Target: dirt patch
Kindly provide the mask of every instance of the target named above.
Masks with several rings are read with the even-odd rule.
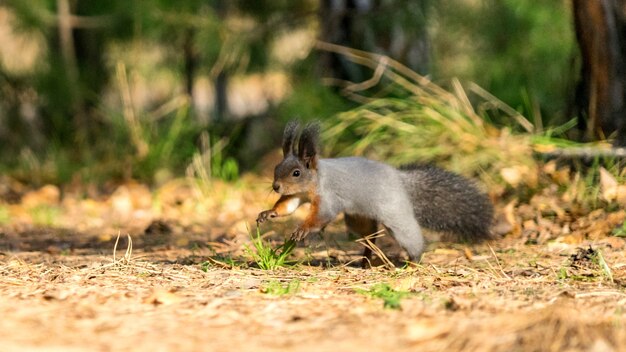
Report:
[[[621,229],[625,211],[553,214],[548,207],[512,204],[498,207],[507,219],[509,231],[504,238],[472,247],[433,241],[419,265],[404,265],[405,255],[388,236],[375,242],[397,267],[360,268],[363,246],[347,236],[341,222],[334,222],[323,235],[312,235],[294,252],[295,265],[273,271],[259,270],[247,252],[254,229],[247,225],[272,202],[265,189],[215,184],[210,194],[202,194],[186,183],[173,183],[152,193],[136,185],[94,200],[67,192],[61,197],[54,192],[39,190],[0,207],[0,332],[3,350],[63,351],[82,350],[207,350],[324,351],[328,350],[471,351],[620,350],[626,343],[624,329],[626,305],[626,256]],[[306,209],[287,221],[277,221],[260,229],[263,238],[276,244],[301,221]],[[399,293],[385,309],[385,298],[371,293],[376,287]]]
[[[444,244],[432,244],[421,265],[392,270],[379,268],[365,270],[347,265],[312,266],[305,263],[275,271],[264,271],[249,267],[241,260],[232,270],[207,259],[216,257],[210,249],[165,248],[148,251],[135,247],[130,260],[123,260],[123,250],[118,250],[115,263],[111,254],[98,254],[96,248],[78,249],[69,254],[4,250],[0,255],[0,324],[0,338],[7,349],[50,350],[196,350],[218,349],[319,351],[357,349],[430,350],[616,350],[626,342],[623,313],[626,307],[626,258],[623,252],[600,242],[591,245],[600,249],[612,269],[613,283],[599,270],[580,268],[580,258],[572,265],[578,247],[529,246],[513,241],[500,241],[470,249]],[[410,292],[401,302],[401,310],[384,309],[382,300],[359,293],[379,283],[386,283],[396,290]],[[292,292],[273,294],[266,288],[270,285],[286,286],[296,280],[298,285]]]

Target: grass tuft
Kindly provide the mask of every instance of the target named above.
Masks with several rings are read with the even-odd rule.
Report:
[[[264,240],[260,234],[260,230],[257,226],[256,232],[256,236],[251,235],[254,251],[248,247],[246,248],[248,253],[259,267],[264,270],[274,270],[278,268],[286,266],[289,262],[287,259],[295,247],[296,242],[292,240],[287,240],[281,245],[275,248],[268,242]]]
[[[10,212],[8,206],[0,204],[0,225],[4,225],[9,223],[11,219]]]
[[[612,235],[616,237],[626,238],[626,220],[622,225],[614,229],[613,228]]]
[[[61,214],[61,209],[57,206],[42,204],[29,209],[29,213],[32,219],[33,223],[39,226],[55,226],[58,222],[58,220]],[[0,213],[0,218],[2,215]]]
[[[603,275],[612,283],[614,282],[612,272],[602,253],[599,249],[596,249],[595,253],[596,253],[594,258],[598,265],[602,271]]]
[[[276,280],[271,280],[265,285],[261,288],[261,292],[269,295],[276,296],[292,295],[297,294],[300,288],[300,280],[294,279],[283,285],[280,281]]]
[[[374,298],[383,299],[383,307],[389,309],[394,309],[398,310],[402,308],[400,303],[402,299],[410,295],[411,293],[407,291],[403,291],[395,290],[390,286],[386,283],[380,283],[373,286],[368,290],[358,289],[356,291],[361,294]]]

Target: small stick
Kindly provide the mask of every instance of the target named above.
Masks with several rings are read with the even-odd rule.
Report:
[[[385,236],[383,229],[369,235],[355,241],[361,244],[373,251],[385,264],[387,266],[391,269],[395,268],[395,266],[384,254],[380,248],[375,245],[371,240],[372,239],[380,238]]]
[[[511,279],[504,271],[498,258],[495,252],[492,247],[488,244],[488,246],[492,254],[495,259],[498,266],[501,272],[507,279]]]

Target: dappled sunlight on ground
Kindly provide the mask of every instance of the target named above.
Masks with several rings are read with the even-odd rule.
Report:
[[[350,349],[437,350],[613,350],[626,343],[623,312],[626,307],[626,256],[619,226],[624,220],[624,210],[617,209],[573,215],[565,202],[557,204],[563,215],[544,205],[549,198],[546,193],[525,204],[498,204],[500,229],[508,229],[502,238],[474,246],[432,241],[420,264],[403,265],[404,254],[388,235],[376,243],[397,267],[392,268],[375,259],[372,269],[360,269],[362,245],[346,235],[341,222],[333,223],[323,235],[311,235],[294,252],[292,265],[272,271],[259,270],[249,254],[256,213],[271,206],[276,197],[259,177],[245,177],[235,185],[216,182],[204,188],[188,180],[175,180],[153,190],[133,182],[111,188],[108,192],[61,190],[51,185],[33,190],[5,185],[0,213],[0,315],[0,339],[6,349],[179,350],[238,349],[313,351]],[[279,244],[303,217],[306,208],[290,218],[263,225],[260,232],[270,243]],[[382,283],[403,294],[397,309],[384,308],[385,300],[366,293]]]

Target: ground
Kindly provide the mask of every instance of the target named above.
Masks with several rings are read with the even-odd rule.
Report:
[[[20,196],[12,198],[5,192],[4,218],[0,231],[0,337],[4,350],[64,351],[81,350],[201,350],[324,351],[328,350],[459,351],[621,350],[625,344],[626,258],[624,238],[612,236],[610,230],[625,219],[621,209],[571,218],[543,221],[522,205],[497,207],[509,222],[508,231],[492,241],[474,246],[432,241],[420,264],[403,265],[403,252],[387,237],[378,243],[396,267],[374,261],[375,268],[361,269],[361,245],[345,235],[339,221],[322,236],[314,235],[299,245],[291,259],[297,262],[275,270],[259,270],[249,253],[251,225],[257,212],[271,205],[273,199],[263,187],[250,188],[244,179],[240,185],[213,185],[209,195],[183,181],[162,186],[153,192],[138,184],[122,185],[106,195],[92,196],[88,190],[59,190],[52,186],[30,191],[11,186]],[[303,216],[297,213],[294,219],[264,225],[261,231],[267,239],[279,240]],[[382,286],[391,296],[374,294]]]

